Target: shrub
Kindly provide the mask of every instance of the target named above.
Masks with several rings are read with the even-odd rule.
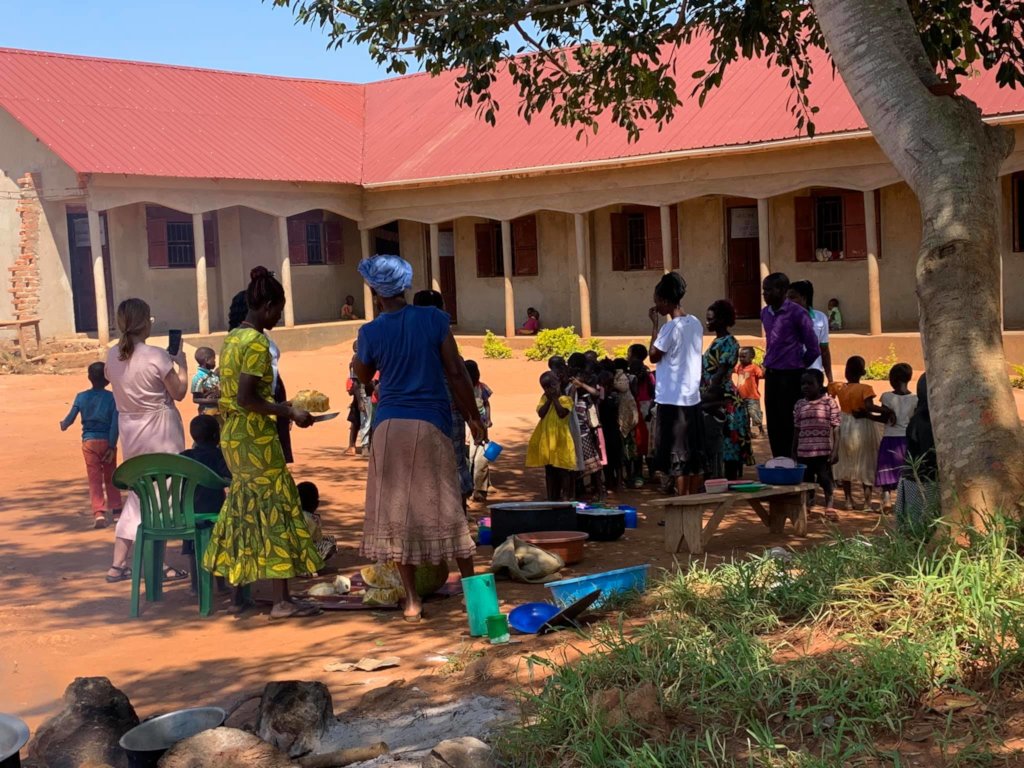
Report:
[[[610,357],[613,359],[626,359],[628,356],[628,350],[630,346],[637,343],[642,344],[646,347],[646,342],[638,342],[630,342],[613,347],[610,353]]]
[[[1024,365],[1018,365],[1014,364],[1010,366],[1013,370],[1013,375],[1011,378],[1011,386],[1017,389],[1024,389]]]
[[[540,330],[537,334],[534,343],[525,353],[527,359],[534,361],[543,361],[555,355],[566,357],[577,352],[596,351],[599,356],[604,354],[602,340],[593,338],[584,341],[576,334],[573,326]]]
[[[513,351],[505,341],[497,336],[490,330],[486,330],[483,345],[484,357],[490,359],[509,359],[513,357]]]
[[[890,345],[888,354],[883,358],[876,359],[867,364],[867,371],[864,377],[865,379],[877,381],[887,381],[892,367],[899,362],[896,353],[894,345]]]

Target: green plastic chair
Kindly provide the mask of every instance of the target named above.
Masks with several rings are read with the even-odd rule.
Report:
[[[197,515],[193,509],[196,487],[223,489],[231,483],[207,467],[192,459],[174,454],[156,453],[137,456],[122,463],[114,472],[113,481],[118,488],[134,492],[140,500],[141,521],[137,531],[133,556],[131,617],[138,617],[140,604],[140,579],[145,577],[147,602],[162,600],[164,554],[167,540],[193,540],[198,568],[197,579],[200,613],[203,617],[211,615],[213,607],[214,575],[200,566],[211,536],[211,526],[196,527],[196,521],[216,521],[216,515]]]

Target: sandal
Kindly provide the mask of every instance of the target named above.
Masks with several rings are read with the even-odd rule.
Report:
[[[113,570],[118,572],[116,576],[112,576],[108,572],[105,577],[107,583],[115,583],[126,580],[131,578],[131,567],[123,567],[111,566],[110,570]]]
[[[293,610],[288,613],[275,615],[272,608],[269,618],[272,621],[294,618],[301,618],[317,616],[322,612],[322,608],[317,605],[296,602],[292,604]]]
[[[189,578],[189,572],[184,570],[178,569],[171,566],[166,566],[164,570],[164,576],[163,581],[166,583],[184,580]]]

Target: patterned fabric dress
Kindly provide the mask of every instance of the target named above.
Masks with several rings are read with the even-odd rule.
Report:
[[[234,585],[246,584],[262,579],[281,579],[318,571],[324,565],[303,516],[296,486],[287,468],[274,418],[246,411],[237,402],[240,377],[243,373],[259,377],[258,394],[268,402],[273,402],[273,374],[269,344],[266,336],[251,328],[237,328],[226,337],[221,354],[221,392],[220,409],[225,419],[220,445],[233,478],[220,516],[213,528],[211,541],[204,557],[203,566],[217,575],[224,576]]]
[[[724,438],[722,443],[721,458],[723,462],[733,462],[748,466],[754,463],[751,445],[749,419],[745,402],[738,394],[732,381],[731,373],[736,367],[740,347],[735,337],[730,334],[715,339],[702,357],[702,391],[709,387],[712,379],[722,366],[726,366],[729,372],[723,382],[725,391],[724,418]]]

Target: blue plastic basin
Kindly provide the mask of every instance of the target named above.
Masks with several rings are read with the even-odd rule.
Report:
[[[548,603],[527,603],[513,609],[508,616],[510,626],[519,632],[526,634],[536,634],[542,626],[560,611],[559,607]]]
[[[557,604],[564,608],[596,590],[602,590],[602,595],[594,604],[594,608],[599,608],[607,602],[612,595],[634,592],[643,592],[646,588],[647,573],[651,565],[641,565],[554,582],[545,585],[550,589]]]
[[[773,485],[795,485],[804,482],[806,466],[798,464],[796,468],[767,468],[762,463],[756,466],[759,481],[766,484]]]

